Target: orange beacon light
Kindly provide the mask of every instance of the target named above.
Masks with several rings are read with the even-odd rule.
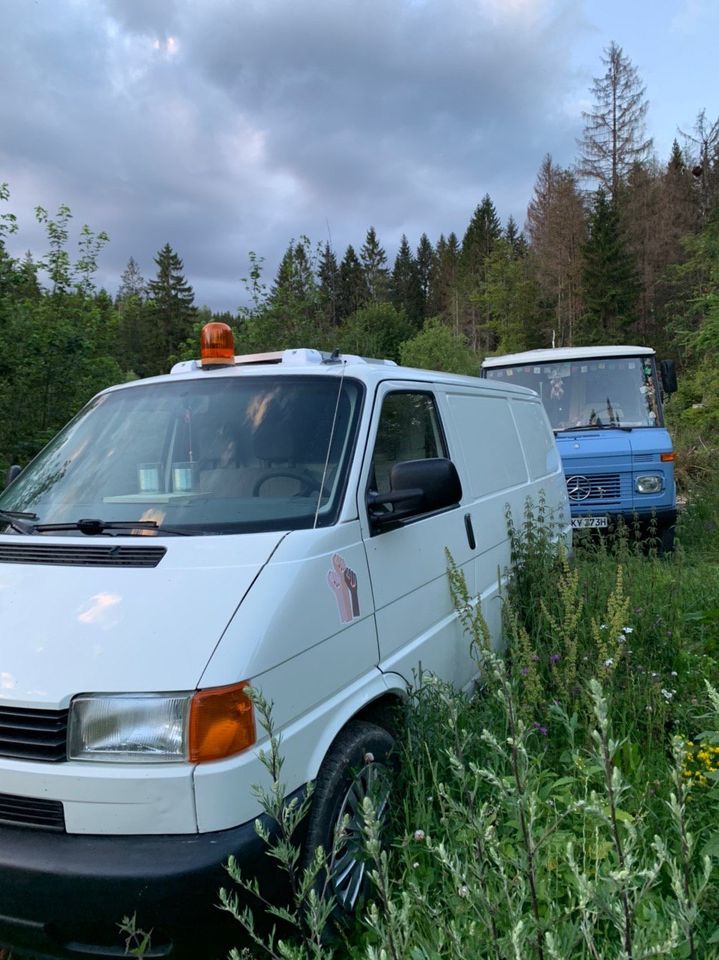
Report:
[[[201,332],[201,364],[203,368],[217,366],[233,366],[235,361],[234,346],[234,338],[231,328],[224,322],[211,322],[204,325]]]

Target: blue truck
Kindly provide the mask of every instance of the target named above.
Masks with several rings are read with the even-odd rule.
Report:
[[[565,472],[574,529],[614,527],[620,517],[632,530],[638,526],[644,536],[655,536],[660,553],[673,549],[677,508],[672,441],[664,424],[663,397],[677,389],[674,361],[657,362],[654,349],[637,346],[598,346],[543,349],[487,358],[482,365],[482,377],[518,384],[536,391],[542,399],[554,432]]]

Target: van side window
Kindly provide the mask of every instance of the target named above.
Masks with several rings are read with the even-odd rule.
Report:
[[[433,395],[428,393],[403,391],[389,394],[384,398],[372,460],[369,486],[371,490],[383,493],[390,491],[390,476],[392,468],[397,462],[447,456],[446,446]]]

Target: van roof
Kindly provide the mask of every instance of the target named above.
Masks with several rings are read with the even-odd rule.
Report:
[[[307,348],[299,348],[278,352],[237,356],[233,365],[205,369],[197,359],[176,363],[169,374],[134,381],[109,387],[108,391],[127,389],[142,383],[157,383],[181,379],[198,379],[221,376],[226,377],[316,375],[335,377],[344,375],[353,377],[369,385],[388,380],[409,380],[437,384],[465,386],[532,397],[538,396],[533,391],[515,384],[500,383],[476,377],[418,368],[403,367],[390,360],[380,360],[335,352],[331,354]]]
[[[482,368],[491,368],[545,362],[627,356],[647,356],[654,355],[655,351],[651,348],[631,345],[567,347],[544,349],[539,349],[513,354],[485,358],[482,364]]]

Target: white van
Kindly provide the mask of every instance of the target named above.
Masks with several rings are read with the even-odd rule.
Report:
[[[570,534],[566,486],[552,432],[537,394],[519,387],[306,349],[235,358],[229,328],[214,323],[203,330],[203,360],[177,364],[170,375],[113,387],[96,396],[0,495],[0,944],[46,956],[115,956],[122,945],[116,923],[134,912],[139,927],[153,930],[152,956],[173,956],[221,915],[213,908],[229,854],[272,886],[274,861],[264,855],[253,825],[261,811],[251,786],[268,782],[257,755],[264,737],[245,689],[249,683],[272,702],[285,760],[282,776],[290,794],[317,780],[307,833],[309,844],[329,843],[334,828],[386,761],[393,739],[385,724],[388,707],[402,700],[419,666],[466,688],[477,672],[450,598],[445,547],[463,571],[498,644],[502,626],[497,572],[510,564],[505,509],[521,514],[527,498],[543,492]],[[348,842],[331,882],[340,906],[351,910],[363,883],[363,864]]]

